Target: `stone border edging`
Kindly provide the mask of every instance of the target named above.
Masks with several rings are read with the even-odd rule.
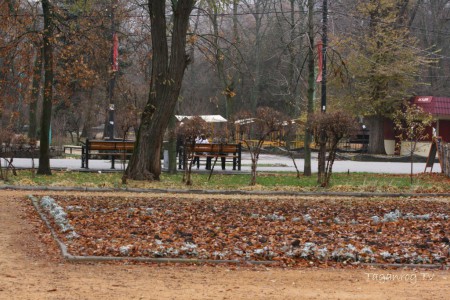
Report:
[[[38,191],[69,191],[92,192],[123,192],[146,193],[164,193],[193,194],[228,195],[258,195],[293,196],[326,196],[359,197],[450,197],[450,193],[391,193],[369,192],[328,192],[324,191],[310,192],[273,191],[256,191],[234,190],[202,190],[162,189],[153,189],[131,188],[100,188],[84,187],[34,186],[1,185],[0,190],[15,190]]]

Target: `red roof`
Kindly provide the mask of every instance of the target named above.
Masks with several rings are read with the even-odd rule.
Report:
[[[412,99],[412,103],[423,108],[423,110],[437,117],[440,116],[450,116],[450,98],[445,97],[423,96],[417,96]]]

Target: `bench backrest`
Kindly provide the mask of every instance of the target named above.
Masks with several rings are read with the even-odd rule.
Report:
[[[129,150],[133,150],[134,148],[134,142],[130,141],[87,141],[86,146],[87,146],[89,150],[120,150],[124,151]]]
[[[192,148],[191,144],[190,150],[194,152],[200,152],[219,153],[235,153],[240,152],[240,144],[195,144]]]

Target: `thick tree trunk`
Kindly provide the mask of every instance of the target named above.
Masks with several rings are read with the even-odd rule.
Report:
[[[153,52],[152,77],[148,101],[143,113],[135,144],[134,151],[124,175],[124,179],[145,180],[159,180],[161,172],[160,156],[163,136],[176,106],[187,61],[185,47],[189,16],[194,4],[194,0],[180,0],[173,5],[174,12],[173,17],[173,27],[170,57],[167,37],[166,10],[165,0],[148,1],[150,15]]]
[[[53,87],[53,48],[52,44],[53,32],[53,28],[50,4],[48,0],[42,0],[42,4],[44,19],[43,46],[44,72],[44,89],[43,106],[41,122],[40,143],[40,150],[38,174],[51,175],[49,150],[50,142],[50,129],[52,113]]]
[[[373,154],[386,154],[384,143],[384,118],[381,116],[373,116],[368,118],[369,130],[369,138],[368,153]]]
[[[147,104],[143,114],[141,126],[139,128],[133,154],[131,158],[125,174],[126,178],[137,180],[159,180],[159,176],[161,172],[160,157],[161,145],[160,132],[164,130],[156,128],[151,123],[155,123],[152,118],[156,113],[153,106]]]

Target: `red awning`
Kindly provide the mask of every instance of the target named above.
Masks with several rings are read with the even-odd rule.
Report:
[[[417,96],[412,99],[412,103],[418,106],[423,108],[423,110],[427,112],[432,114],[433,116],[437,117],[441,116],[450,117],[450,98],[445,97],[423,96]]]

